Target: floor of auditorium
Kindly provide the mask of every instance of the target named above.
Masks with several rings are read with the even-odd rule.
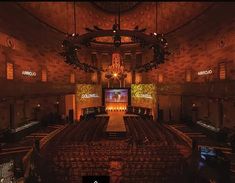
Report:
[[[123,118],[123,117],[125,113],[124,111],[110,111],[108,112],[109,120],[108,125],[106,131],[110,132],[110,131],[112,132],[113,131],[126,132],[126,129],[125,124]]]
[[[41,178],[42,182],[49,183],[77,183],[82,182],[82,177],[87,176],[110,176],[110,183],[121,183],[140,182],[148,183],[163,182],[167,183],[176,182],[187,183],[190,178],[190,171],[188,164],[191,154],[191,149],[185,141],[176,133],[170,128],[173,128],[180,131],[192,139],[197,138],[198,142],[205,145],[213,144],[210,140],[204,141],[205,135],[196,131],[191,131],[185,124],[171,125],[165,125],[149,119],[144,119],[139,116],[133,115],[126,115],[122,112],[112,112],[105,115],[93,118],[86,119],[79,122],[67,125],[59,125],[49,126],[40,132],[36,132],[27,136],[17,143],[6,144],[0,152],[1,157],[21,158],[25,159],[26,154],[32,145],[28,140],[38,139],[42,142],[51,135],[56,135],[41,151],[39,155],[32,156],[32,163],[34,166],[33,172]],[[127,135],[123,138],[108,139],[106,132],[111,130],[118,131],[125,131]],[[221,148],[225,148],[225,150],[235,161],[234,155],[226,146],[221,144]]]
[[[124,116],[124,112],[112,112],[107,115],[91,118],[69,126],[60,134],[54,143],[41,154],[46,163],[41,160],[38,167],[42,167],[40,171],[43,177],[47,177],[49,182],[82,182],[82,176],[110,176],[110,183],[147,182],[175,182],[176,180],[183,182],[183,162],[192,153],[190,149],[183,140],[163,126],[152,121],[144,119],[138,116]],[[111,129],[119,131],[125,130],[127,133],[125,138],[109,140],[104,132]],[[45,169],[45,163],[48,167]]]

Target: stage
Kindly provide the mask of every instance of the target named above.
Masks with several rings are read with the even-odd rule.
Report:
[[[107,115],[105,116],[109,116],[109,121],[106,130],[106,134],[108,138],[115,139],[122,138],[126,137],[126,129],[123,117],[125,115],[125,111],[109,111]],[[101,115],[97,115],[97,117],[99,116]]]
[[[109,111],[108,114],[95,115],[97,116],[95,117],[109,116],[109,120],[106,130],[106,132],[126,132],[126,129],[123,117],[126,116],[137,116],[139,115],[131,114],[125,114],[125,111]]]
[[[126,132],[125,124],[124,121],[123,117],[125,113],[124,111],[110,111],[109,113],[108,111],[109,119],[108,125],[106,131],[107,132]]]
[[[123,117],[126,116],[137,116],[139,115],[131,114],[125,114],[125,111],[108,111],[108,113],[106,114],[98,115],[95,117],[104,116],[109,116],[109,121],[105,132],[108,138],[122,138],[126,137],[127,130],[126,129],[124,119]]]

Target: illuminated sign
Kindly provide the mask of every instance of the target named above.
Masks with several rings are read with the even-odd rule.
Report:
[[[82,94],[81,98],[97,98],[100,97],[96,94]]]
[[[204,71],[200,71],[199,70],[198,75],[207,75],[212,74],[212,70],[206,70]]]
[[[136,95],[136,97],[141,98],[145,98],[152,99],[152,96],[149,94],[140,94]]]
[[[22,71],[22,75],[26,76],[35,77],[36,76],[36,72],[28,71]]]

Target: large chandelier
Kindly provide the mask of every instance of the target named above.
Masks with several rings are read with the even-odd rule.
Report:
[[[121,57],[120,53],[113,53],[112,56],[112,63],[106,70],[105,76],[108,80],[113,79],[118,79],[120,83],[120,86],[121,88],[121,84],[123,80],[127,77],[127,74],[125,70],[124,71],[124,67],[121,63]],[[109,83],[108,84],[109,86]]]
[[[153,68],[157,68],[158,65],[164,63],[167,54],[169,54],[168,49],[168,44],[163,34],[157,34],[156,32],[148,34],[145,33],[146,29],[147,28],[139,29],[139,26],[137,26],[132,30],[127,30],[121,29],[120,22],[120,9],[119,7],[118,15],[115,19],[115,23],[113,24],[112,28],[107,30],[100,28],[97,26],[93,26],[93,28],[85,28],[87,33],[80,35],[76,33],[76,25],[75,2],[74,5],[74,27],[75,31],[72,35],[67,35],[66,39],[62,42],[63,52],[59,53],[65,58],[65,62],[71,65],[76,69],[77,68],[84,70],[86,72],[106,72],[106,76],[112,78],[114,75],[120,78],[125,77],[123,66],[120,64],[112,63],[112,65],[106,70],[102,68],[98,68],[88,64],[80,61],[76,53],[83,47],[88,48],[93,48],[98,45],[104,50],[112,50],[115,52],[127,46],[132,46],[134,45],[140,48],[146,48],[153,49],[153,59],[146,63],[138,67],[132,68],[134,72],[141,72],[150,70]],[[112,42],[96,41],[103,37],[110,37],[114,40]],[[127,37],[132,41],[126,42],[122,42],[122,38]],[[117,54],[114,54],[113,56],[118,58]],[[114,70],[118,69],[116,73]],[[156,20],[157,18],[157,12],[156,14]],[[156,6],[157,9],[157,3]]]

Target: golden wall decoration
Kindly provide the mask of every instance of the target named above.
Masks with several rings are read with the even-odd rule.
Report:
[[[101,106],[102,104],[102,89],[101,85],[83,84],[77,84],[76,87],[76,103],[77,119],[79,119],[81,114],[82,114],[82,110],[83,108]]]
[[[156,102],[157,104],[156,97],[157,93],[156,86],[155,84],[132,84],[131,87],[131,100],[132,106],[143,107],[150,108],[152,109],[152,113],[155,118],[156,115],[155,113],[156,109]]]

